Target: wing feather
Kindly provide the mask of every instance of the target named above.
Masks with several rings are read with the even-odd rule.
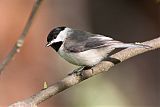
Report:
[[[99,34],[92,36],[86,38],[88,39],[84,39],[86,37],[85,36],[80,38],[84,38],[83,39],[83,40],[78,41],[77,39],[73,40],[73,38],[71,38],[67,39],[64,45],[66,50],[70,52],[75,52],[73,53],[82,52],[87,50],[94,49],[104,47],[110,46],[116,43],[119,43],[119,41],[116,41],[111,38],[103,36],[104,35],[98,35]],[[75,36],[77,36],[76,34]]]

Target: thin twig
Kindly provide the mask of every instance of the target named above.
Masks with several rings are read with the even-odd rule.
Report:
[[[47,88],[42,90],[36,94],[22,101],[20,101],[16,103],[9,106],[10,107],[35,107],[42,102],[55,95],[79,83],[86,79],[98,74],[102,72],[107,71],[116,64],[112,63],[114,62],[108,61],[102,61],[102,62],[88,70],[83,70],[81,74],[75,74],[69,75],[64,78],[51,86]],[[124,61],[130,58],[139,54],[160,48],[160,37],[157,38],[143,43],[143,44],[153,47],[148,49],[144,48],[129,48],[121,51],[111,56],[113,58],[120,60],[120,62]]]
[[[23,30],[15,44],[12,49],[3,61],[0,66],[0,74],[1,74],[3,70],[6,66],[12,59],[16,53],[20,51],[20,49],[22,46],[24,42],[24,40],[31,26],[36,13],[40,5],[43,0],[35,0],[35,3],[34,4],[31,12],[27,22]]]

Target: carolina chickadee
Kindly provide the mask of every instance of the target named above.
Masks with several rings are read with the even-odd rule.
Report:
[[[46,46],[48,47],[51,46],[55,51],[59,53],[61,57],[62,57],[69,62],[75,65],[82,66],[86,66],[90,67],[95,65],[97,64],[107,57],[110,52],[117,48],[140,47],[145,47],[145,46],[141,44],[131,43],[124,43],[120,41],[114,40],[112,38],[97,34],[93,34],[88,32],[70,28],[66,27],[59,27],[55,28],[48,34],[47,41],[48,42]]]

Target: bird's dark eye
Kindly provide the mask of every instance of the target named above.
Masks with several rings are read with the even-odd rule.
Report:
[[[62,26],[64,27],[59,27],[55,28],[48,34],[47,41],[48,42],[52,41],[52,40],[57,38],[58,34],[66,28],[67,27]]]

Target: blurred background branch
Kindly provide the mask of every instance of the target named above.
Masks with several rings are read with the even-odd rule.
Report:
[[[27,22],[23,30],[15,44],[12,49],[0,65],[0,74],[1,74],[3,70],[6,66],[12,59],[16,53],[20,52],[20,48],[21,48],[24,42],[24,40],[32,24],[33,20],[40,5],[43,0],[35,0],[35,3],[34,4],[31,12]]]
[[[112,67],[115,65],[112,62],[108,61],[103,61],[99,64],[98,64],[90,69],[88,70],[84,70],[83,69],[82,74],[75,74],[69,75],[63,79],[59,81],[53,85],[41,91],[25,100],[17,102],[18,103],[13,104],[10,106],[8,107],[27,107],[25,106],[31,107],[35,107],[42,102],[55,95],[79,83],[86,79],[87,79],[102,72],[107,71]],[[160,37],[157,38],[149,41],[143,42],[143,44],[153,47],[148,49],[144,48],[129,48],[121,51],[110,56],[113,58],[115,58],[121,61],[122,62],[132,57],[143,53],[146,52],[160,48]]]

